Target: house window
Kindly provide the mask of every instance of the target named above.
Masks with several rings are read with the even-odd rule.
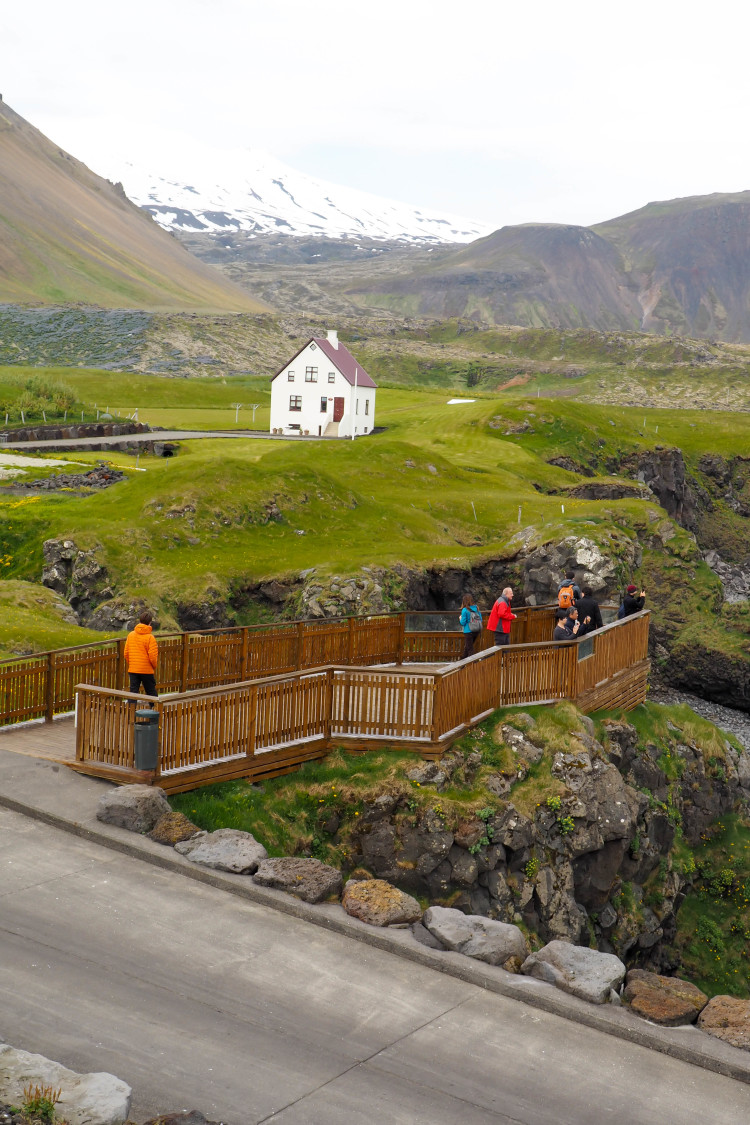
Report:
[[[292,371],[288,371],[287,375],[288,379],[288,382],[294,382],[295,378],[294,372]]]
[[[328,404],[328,400],[326,396],[322,396],[321,399],[320,411],[324,413],[327,412]]]
[[[298,395],[291,395],[290,398],[289,407],[290,411],[301,411],[302,407],[302,396]]]
[[[301,431],[301,425],[299,424],[289,424],[288,428],[293,431]]]
[[[310,346],[310,350],[312,351],[316,350],[316,346],[315,343],[311,343]]]
[[[328,383],[334,383],[335,381],[335,372],[329,372],[328,375]]]
[[[364,411],[365,415],[369,415],[369,400],[365,400],[365,409]]]
[[[307,366],[305,370],[305,382],[317,382],[318,372],[318,368],[311,366]]]
[[[355,399],[355,414],[359,414],[359,399]]]
[[[368,427],[364,427],[364,428],[363,432],[366,433],[368,432]]]

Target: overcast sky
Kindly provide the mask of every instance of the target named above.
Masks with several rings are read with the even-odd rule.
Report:
[[[97,171],[98,154],[112,148],[138,159],[162,149],[161,131],[172,130],[218,148],[250,147],[265,150],[305,173],[400,200],[501,226],[530,220],[592,224],[663,198],[749,189],[748,144],[748,5],[717,0],[710,4],[653,0],[623,3],[480,0],[282,0],[133,0],[119,5],[90,0],[35,0],[25,4],[4,4],[0,13],[1,94],[15,110]]]

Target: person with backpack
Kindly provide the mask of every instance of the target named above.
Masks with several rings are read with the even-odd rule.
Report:
[[[580,588],[575,581],[575,573],[572,569],[566,572],[565,578],[560,584],[558,588],[558,608],[567,610],[573,606],[582,597]]]
[[[636,598],[637,586],[631,583],[627,588],[621,605],[618,611],[618,620],[636,613],[643,609],[645,601],[646,593],[645,589],[641,589],[640,595]]]
[[[462,659],[466,659],[472,655],[476,639],[481,636],[483,626],[481,614],[477,606],[473,601],[471,595],[467,594],[462,598],[460,618],[459,622],[464,632],[464,647]]]
[[[591,623],[591,631],[602,628],[603,624],[600,607],[593,595],[592,589],[587,586],[582,588],[582,596],[575,603],[580,621],[588,617]]]
[[[493,632],[495,646],[506,645],[510,644],[510,631],[512,621],[516,619],[516,615],[512,613],[511,605],[513,594],[512,588],[506,587],[493,606],[488,619],[487,626],[488,631]]]

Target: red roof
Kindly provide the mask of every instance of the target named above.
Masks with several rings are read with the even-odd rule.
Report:
[[[376,384],[361,365],[339,340],[337,348],[328,339],[320,338],[310,338],[299,350],[291,360],[286,362],[276,375],[287,368],[310,343],[314,343],[352,386],[371,388],[376,388]]]

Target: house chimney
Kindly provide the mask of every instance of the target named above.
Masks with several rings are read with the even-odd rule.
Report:
[[[338,343],[337,330],[328,330],[327,335],[327,340],[334,348],[338,348]]]

